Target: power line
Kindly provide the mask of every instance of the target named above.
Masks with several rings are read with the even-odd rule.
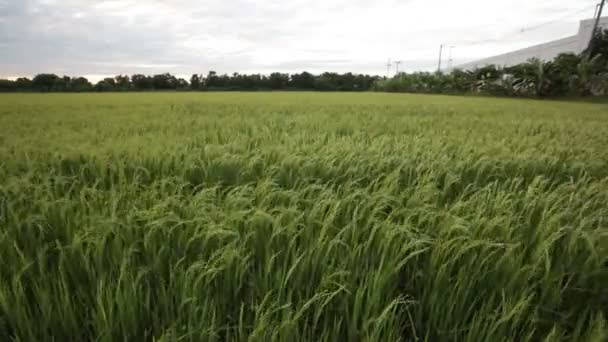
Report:
[[[501,41],[512,36],[519,35],[528,32],[536,30],[540,28],[560,21],[580,14],[587,11],[596,6],[595,4],[591,6],[587,6],[584,8],[561,16],[538,24],[527,27],[523,27],[519,29],[508,32],[500,37],[494,38],[483,39],[471,42],[464,42],[458,46],[472,46],[484,44],[494,42]],[[497,25],[493,27],[499,27]]]
[[[597,12],[599,5],[589,5],[581,9],[576,10],[537,24],[520,28],[516,30],[510,31],[500,37],[494,38],[482,39],[474,41],[453,41],[449,43],[456,43],[460,47],[464,47],[480,45],[495,42],[500,42],[512,36],[518,35],[539,29],[545,26],[556,23],[562,20],[576,16],[593,8]],[[440,47],[437,70],[441,72],[443,49],[449,46],[445,44],[441,44]],[[448,62],[449,68],[453,64],[452,53],[451,49],[456,46],[450,46],[450,56]],[[486,25],[481,28],[488,29],[495,27],[504,27],[504,25]],[[390,73],[391,62],[390,59],[387,65],[387,78]],[[400,67],[396,64],[397,70]],[[562,46],[568,43],[563,43]],[[397,64],[397,61],[393,63]]]
[[[562,20],[567,19],[580,14],[587,11],[593,7],[597,6],[596,5],[592,5],[580,10],[565,15],[560,17],[555,18],[551,20],[538,24],[529,27],[525,27],[521,29],[521,33],[538,29],[538,28],[551,24],[555,23]]]

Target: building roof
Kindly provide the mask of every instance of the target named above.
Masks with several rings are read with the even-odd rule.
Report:
[[[586,49],[591,38],[594,23],[596,19],[588,19],[580,21],[578,33],[572,36],[540,44],[498,55],[458,65],[454,68],[463,69],[472,69],[492,64],[499,66],[510,66],[525,62],[532,58],[537,58],[543,60],[552,60],[561,53],[572,53],[579,54]],[[599,25],[604,28],[608,28],[608,17],[601,17]]]

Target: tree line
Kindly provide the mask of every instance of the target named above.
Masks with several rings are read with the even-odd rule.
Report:
[[[346,73],[342,74],[328,72],[318,75],[314,75],[308,72],[290,74],[284,73],[273,73],[269,75],[255,74],[218,74],[213,70],[206,75],[193,74],[189,81],[175,76],[169,73],[150,75],[135,74],[131,76],[123,75],[105,78],[94,84],[83,77],[60,76],[53,74],[37,74],[33,79],[21,78],[14,80],[0,80],[0,92],[26,91],[47,92],[128,91],[175,90],[181,91],[190,90],[194,91],[215,90],[306,90],[329,91],[369,91],[380,77],[361,74]]]
[[[134,91],[171,90],[177,91],[236,90],[305,90],[328,91],[376,91],[443,94],[458,94],[475,93],[504,96],[548,97],[573,96],[608,95],[608,30],[599,30],[593,38],[591,48],[579,55],[571,53],[560,54],[553,61],[542,61],[538,59],[532,59],[527,62],[508,67],[489,65],[472,70],[453,70],[447,73],[431,72],[400,73],[392,78],[349,73],[340,74],[328,72],[318,75],[307,72],[291,74],[275,72],[269,75],[255,74],[219,74],[211,70],[207,75],[193,74],[189,81],[167,73],[149,76],[140,74],[110,77],[93,84],[83,77],[71,77],[52,74],[38,74],[33,79],[21,78],[14,80],[0,80],[0,92],[30,91],[45,92]]]
[[[457,94],[476,93],[503,96],[546,97],[608,95],[608,30],[600,31],[594,36],[591,48],[580,54],[568,53],[562,53],[551,61],[544,61],[537,59],[532,59],[520,64],[507,67],[499,67],[495,65],[489,65],[472,70],[453,70],[448,73],[432,72],[401,73],[390,79],[378,81],[373,88],[377,91],[444,94]]]

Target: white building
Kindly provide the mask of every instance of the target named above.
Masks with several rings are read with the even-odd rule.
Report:
[[[455,68],[467,70],[473,69],[487,65],[493,64],[497,66],[510,66],[525,62],[532,58],[536,58],[547,61],[551,60],[561,53],[573,53],[578,54],[584,51],[587,47],[590,40],[595,19],[588,19],[580,22],[579,29],[577,35],[564,38],[499,55],[471,62],[456,66]],[[602,17],[600,20],[600,26],[604,28],[608,28],[608,17]]]

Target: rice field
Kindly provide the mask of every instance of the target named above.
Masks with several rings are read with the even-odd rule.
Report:
[[[365,93],[257,93],[0,94],[0,341],[607,341],[608,335],[608,105],[598,104],[506,99]]]

